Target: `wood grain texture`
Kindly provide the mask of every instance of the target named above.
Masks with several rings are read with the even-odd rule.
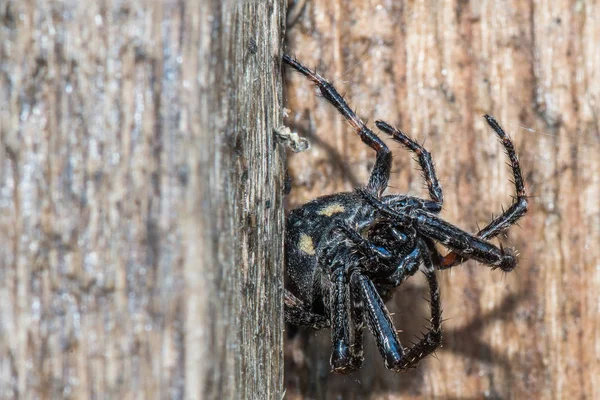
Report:
[[[282,398],[282,318],[283,155],[273,138],[273,127],[281,124],[280,50],[285,19],[284,2],[178,1],[77,2],[73,1],[0,1],[0,398],[14,398],[252,398]]]
[[[446,196],[442,217],[472,232],[511,203],[511,176],[500,144],[480,116],[485,113],[494,115],[515,141],[531,199],[529,215],[501,241],[520,250],[520,267],[509,275],[472,263],[440,274],[446,334],[443,348],[413,371],[399,375],[386,371],[371,338],[368,343],[366,365],[358,374],[339,376],[329,373],[329,331],[294,335],[286,344],[286,384],[288,399],[515,398],[600,398],[600,216],[600,51],[600,4],[596,1],[422,1],[316,0],[307,2],[302,10],[292,9],[295,21],[288,29],[288,52],[332,81],[364,120],[382,119],[410,133],[431,151]],[[366,182],[375,154],[360,142],[347,124],[305,79],[287,71],[286,107],[292,111],[285,122],[309,138],[314,146],[308,151],[289,158],[294,185],[288,200],[290,209],[321,194],[349,190]],[[424,279],[415,276],[403,285],[389,305],[404,343],[410,341],[426,324],[421,318],[428,315]],[[417,165],[399,145],[390,143],[395,155],[390,191],[426,195]]]

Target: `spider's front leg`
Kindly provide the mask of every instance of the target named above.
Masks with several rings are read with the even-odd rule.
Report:
[[[469,258],[506,271],[512,270],[516,265],[517,260],[512,251],[500,248],[484,240],[466,232],[442,219],[436,215],[421,209],[411,210],[408,215],[404,213],[399,213],[389,207],[376,197],[364,190],[356,191],[372,206],[385,216],[398,223],[404,224],[409,223],[413,225],[419,233],[433,240],[440,242],[463,258]]]
[[[517,259],[512,250],[496,246],[480,238],[468,233],[436,216],[421,210],[416,210],[415,214],[417,230],[425,236],[441,243],[463,258],[475,260],[507,272],[512,270],[516,265]]]
[[[486,114],[484,117],[500,139],[508,156],[513,174],[515,189],[515,196],[513,204],[505,211],[477,233],[476,236],[487,241],[507,229],[514,224],[527,212],[528,204],[522,175],[517,155],[513,143],[494,118]],[[453,251],[443,257],[440,263],[440,269],[447,269],[466,261],[458,253]]]
[[[426,357],[441,345],[442,338],[441,323],[441,300],[434,266],[429,255],[429,251],[436,251],[434,245],[428,246],[421,242],[419,246],[424,266],[423,271],[426,276],[430,291],[431,317],[429,330],[419,342],[409,348],[403,348],[398,338],[387,309],[372,282],[364,275],[358,272],[352,274],[351,280],[363,298],[364,308],[367,313],[367,320],[369,327],[375,338],[379,349],[385,361],[386,368],[398,372],[416,366],[420,360]]]
[[[366,313],[367,325],[375,338],[379,351],[384,359],[386,368],[393,370],[397,369],[402,365],[404,350],[399,340],[390,316],[389,312],[371,280],[366,276],[359,272],[354,272],[351,276],[351,285],[357,289],[361,295]]]
[[[348,298],[348,273],[347,269],[343,267],[339,267],[331,274],[330,301],[330,312],[332,343],[332,351],[330,359],[330,364],[334,372],[345,374],[352,372],[360,368],[363,362],[362,347],[362,311],[359,304],[356,304],[356,299]],[[351,344],[350,329],[352,325],[354,327],[353,338],[353,344]],[[352,321],[350,321],[349,307],[352,307]]]
[[[316,84],[324,98],[330,102],[345,118],[355,130],[363,142],[376,151],[376,161],[370,176],[369,181],[366,186],[368,190],[380,196],[386,188],[390,176],[392,155],[389,149],[386,145],[373,131],[366,127],[363,121],[356,115],[337,91],[333,85],[317,73],[311,70],[287,54],[283,54],[283,61],[300,73]]]
[[[368,267],[368,276],[376,280],[378,290],[384,302],[390,299],[394,290],[403,282],[417,271],[421,260],[421,251],[418,246],[410,253],[402,257],[399,261],[390,263],[394,266],[391,269],[389,261],[394,257],[391,252],[384,248],[377,245],[362,237],[358,231],[350,227],[348,223],[340,220],[336,227],[346,239],[350,241],[355,249],[365,258],[365,262]],[[399,232],[396,237],[400,244],[403,239]]]
[[[427,186],[431,199],[440,207],[435,211],[440,212],[443,205],[443,193],[436,174],[434,165],[429,152],[422,146],[406,134],[400,130],[395,128],[383,121],[376,121],[376,126],[382,131],[392,137],[392,139],[400,143],[408,150],[415,154]]]
[[[335,230],[339,231],[343,237],[351,242],[366,258],[367,264],[374,264],[382,259],[390,259],[393,255],[386,249],[376,245],[363,238],[357,230],[353,228],[345,221],[337,221],[336,223]]]

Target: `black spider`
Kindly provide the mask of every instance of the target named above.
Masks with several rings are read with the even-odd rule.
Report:
[[[283,60],[318,86],[322,94],[350,123],[364,143],[376,151],[376,161],[366,186],[353,192],[339,193],[318,198],[292,211],[287,218],[287,232],[285,240],[286,265],[285,318],[294,325],[319,329],[330,326],[332,338],[331,368],[337,373],[348,373],[361,367],[363,362],[362,345],[363,323],[365,319],[389,370],[399,371],[414,367],[423,358],[440,346],[442,338],[440,296],[435,270],[449,268],[470,258],[507,272],[514,269],[517,262],[514,252],[487,242],[515,223],[527,210],[527,200],[517,156],[512,143],[493,117],[485,115],[487,122],[499,137],[507,153],[514,177],[516,196],[513,205],[476,234],[470,234],[443,220],[437,214],[442,210],[443,196],[430,155],[425,149],[405,134],[382,121],[376,121],[377,127],[417,156],[431,199],[427,200],[399,194],[382,195],[387,186],[391,167],[391,152],[378,136],[367,127],[329,82],[288,55],[284,55]],[[420,269],[425,275],[430,289],[431,305],[431,325],[427,333],[413,346],[405,348],[401,345],[384,302],[391,298],[395,288]],[[436,241],[452,251],[445,256],[440,255],[435,246]]]

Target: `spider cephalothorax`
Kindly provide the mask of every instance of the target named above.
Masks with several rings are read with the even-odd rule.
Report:
[[[318,329],[330,326],[332,337],[331,367],[336,372],[347,373],[361,367],[363,361],[362,348],[362,334],[365,322],[374,336],[387,368],[398,371],[413,367],[440,345],[442,340],[440,296],[435,269],[447,269],[469,259],[509,272],[517,265],[513,250],[495,246],[488,241],[515,223],[528,210],[522,175],[513,144],[495,120],[486,114],[485,119],[501,141],[508,156],[513,174],[516,193],[514,204],[476,234],[469,234],[437,216],[442,209],[443,197],[430,155],[424,148],[402,132],[382,121],[376,121],[376,127],[416,155],[429,191],[430,200],[396,194],[381,196],[388,183],[391,166],[391,152],[379,137],[372,132],[350,108],[330,83],[289,56],[283,56],[285,62],[317,85],[323,95],[350,123],[364,143],[376,151],[376,161],[367,184],[354,192],[341,193],[320,197],[292,211],[288,216],[285,243],[287,287],[285,293],[285,317],[290,324]],[[412,346],[405,348],[401,345],[384,302],[391,298],[395,288],[420,269],[425,275],[430,289],[431,307],[431,325],[425,336]],[[445,256],[440,255],[435,246],[436,241],[452,251]]]

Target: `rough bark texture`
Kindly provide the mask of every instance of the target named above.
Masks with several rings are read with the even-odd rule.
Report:
[[[281,123],[280,49],[284,24],[284,2],[192,1],[79,2],[74,1],[0,1],[0,398],[280,398],[283,384],[282,363],[282,151],[274,142],[272,129]]]
[[[411,133],[431,151],[445,194],[444,218],[472,232],[511,203],[512,185],[502,148],[480,115],[488,112],[497,118],[516,143],[531,200],[529,215],[501,241],[520,249],[520,267],[509,275],[472,263],[441,274],[445,334],[444,347],[414,371],[400,375],[387,371],[371,339],[364,369],[348,377],[329,374],[329,331],[299,334],[286,343],[286,382],[288,398],[375,399],[426,398],[600,398],[600,245],[600,50],[600,4],[596,1],[418,1],[314,0],[292,10],[295,21],[288,28],[288,52],[330,79],[364,120],[383,119]],[[311,139],[313,148],[290,159],[290,172],[295,180],[288,204],[293,207],[322,194],[348,190],[366,182],[375,154],[362,144],[343,119],[299,74],[288,73],[287,106],[292,112],[286,122]],[[412,277],[389,304],[404,342],[409,342],[425,324],[421,317],[428,315],[427,293],[422,278]],[[422,180],[410,155],[396,144],[389,143],[396,154],[390,191],[426,196]]]

